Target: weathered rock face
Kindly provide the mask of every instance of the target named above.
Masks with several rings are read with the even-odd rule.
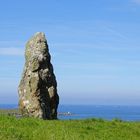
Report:
[[[45,34],[41,32],[38,32],[27,42],[26,47],[25,56],[25,60],[26,60],[23,73],[22,78],[20,82],[18,91],[19,95],[19,109],[21,110],[22,114],[26,116],[30,116],[45,119],[57,119],[57,109],[59,101],[59,97],[57,93],[57,84],[55,76],[53,72],[53,67],[51,63],[50,62],[50,56],[47,43],[45,36]]]

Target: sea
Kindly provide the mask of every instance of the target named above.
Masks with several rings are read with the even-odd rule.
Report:
[[[99,118],[107,120],[118,119],[125,121],[140,121],[140,106],[130,106],[112,105],[59,105],[58,111],[60,114],[58,115],[58,119],[63,120],[71,120],[80,119],[95,118]],[[0,104],[0,109],[14,109],[18,107],[16,104]]]

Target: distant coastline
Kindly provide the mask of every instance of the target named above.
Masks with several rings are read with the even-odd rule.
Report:
[[[64,120],[75,119],[79,119],[96,118],[100,118],[104,119],[111,120],[115,118],[117,118],[126,121],[140,121],[140,106],[125,106],[107,105],[109,106],[103,105],[60,105],[58,109],[58,118]],[[15,110],[17,110],[17,104],[5,105],[0,104],[0,111],[9,111],[14,113]],[[16,113],[18,113],[17,111]]]

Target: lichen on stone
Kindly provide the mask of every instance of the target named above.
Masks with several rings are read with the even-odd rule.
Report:
[[[20,82],[18,90],[19,96],[19,108],[21,111],[23,115],[28,116],[45,119],[57,119],[57,109],[59,102],[59,97],[57,93],[57,84],[55,76],[53,71],[53,67],[50,61],[51,57],[49,51],[46,38],[45,39],[45,34],[41,32],[38,32],[28,41],[26,45],[25,56],[25,65],[23,71],[22,77]]]

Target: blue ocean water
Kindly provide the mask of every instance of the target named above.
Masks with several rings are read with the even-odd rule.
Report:
[[[18,108],[18,105],[16,104],[0,104],[0,109],[13,109]]]
[[[70,115],[59,115],[58,118],[63,120],[63,119],[67,120],[68,119],[77,119],[94,118],[101,118],[109,120],[116,118],[126,121],[140,121],[140,106],[122,106],[108,105],[110,106],[104,105],[59,105],[58,112],[65,113],[70,113]],[[17,108],[17,105],[13,104],[5,105],[0,104],[0,109],[10,109]]]
[[[101,118],[109,120],[116,118],[126,121],[140,121],[140,106],[122,106],[108,105],[110,106],[104,105],[60,105],[58,111],[59,112],[69,112],[73,115],[59,116],[60,119],[77,119],[94,118]]]

